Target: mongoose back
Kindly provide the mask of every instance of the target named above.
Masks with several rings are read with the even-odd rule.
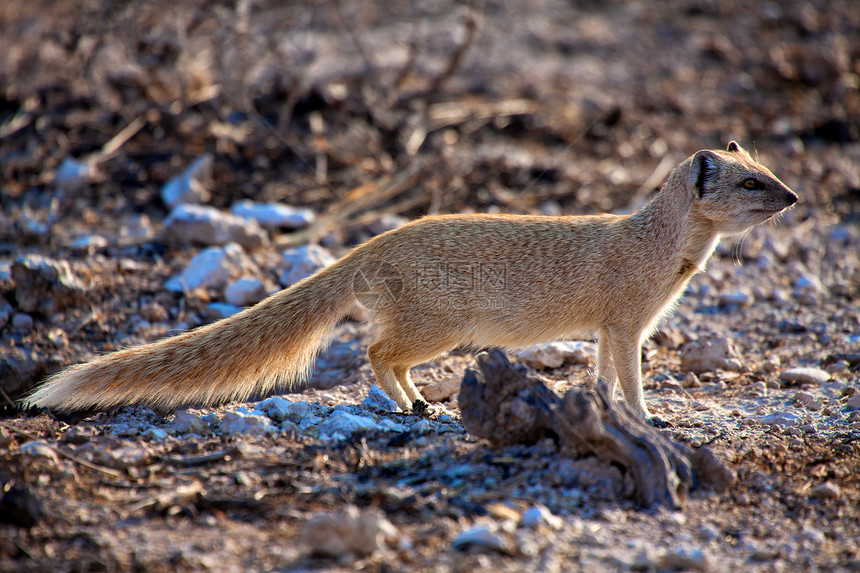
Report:
[[[307,375],[320,348],[328,343],[333,327],[359,302],[367,307],[377,334],[367,353],[380,386],[403,410],[425,405],[409,374],[411,368],[459,345],[519,347],[585,332],[598,333],[598,374],[614,389],[619,379],[627,405],[644,417],[649,416],[641,385],[640,345],[679,298],[690,278],[702,268],[722,235],[738,233],[769,219],[795,203],[798,196],[733,141],[725,151],[701,150],[678,165],[654,199],[631,215],[566,216],[444,215],[420,219],[367,241],[330,266],[238,314],[178,336],[108,354],[57,373],[27,399],[35,405],[60,411],[99,409],[138,403],[161,410],[245,399],[253,393],[287,385]]]

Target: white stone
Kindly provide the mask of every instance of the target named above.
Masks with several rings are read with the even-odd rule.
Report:
[[[284,266],[279,278],[281,285],[287,287],[313,274],[320,269],[335,262],[335,258],[327,249],[315,244],[310,244],[287,250],[283,252]]]
[[[245,200],[232,204],[231,209],[232,213],[246,219],[252,219],[264,227],[288,229],[301,229],[309,226],[316,221],[316,215],[310,209],[295,207],[281,203],[255,203],[249,200]]]
[[[717,369],[736,371],[742,368],[736,351],[730,340],[726,338],[711,337],[685,345],[681,351],[682,368],[696,373],[711,372]]]
[[[75,192],[88,183],[89,183],[96,173],[95,167],[89,162],[72,159],[67,157],[62,162],[58,168],[53,178],[53,184],[60,190],[64,192]]]
[[[23,454],[32,457],[40,457],[48,459],[56,463],[59,461],[56,453],[53,449],[43,442],[37,441],[31,441],[20,446],[19,451]]]
[[[430,432],[433,428],[433,427],[430,421],[425,419],[422,419],[415,423],[410,427],[410,431],[411,431],[417,434],[424,434]]]
[[[163,201],[168,207],[173,208],[181,204],[204,203],[208,201],[210,197],[209,191],[201,181],[211,177],[213,158],[211,154],[205,154],[194,161],[184,172],[165,183],[161,190],[161,196]]]
[[[181,292],[193,290],[200,288],[210,288],[217,289],[222,287],[235,277],[240,275],[246,263],[245,255],[240,247],[234,243],[230,243],[222,247],[210,247],[197,254],[182,273],[171,278],[165,283],[165,287],[172,292]]]
[[[332,414],[321,422],[318,429],[319,433],[321,439],[331,439],[335,440],[347,438],[359,431],[373,430],[378,429],[378,423],[371,417],[357,415],[341,410],[335,410]]]
[[[153,427],[146,430],[142,433],[142,437],[147,440],[154,441],[158,441],[165,440],[168,436],[167,432],[160,428]]]
[[[759,422],[766,425],[775,426],[782,428],[792,427],[800,424],[802,420],[798,415],[788,412],[777,411],[758,418]]]
[[[244,278],[236,281],[227,286],[225,290],[224,297],[227,303],[239,307],[244,307],[253,305],[265,298],[268,293],[264,285],[261,281],[254,279]]]
[[[535,528],[542,525],[546,525],[557,530],[561,529],[563,525],[563,521],[560,517],[553,514],[549,509],[542,505],[538,505],[530,508],[521,516],[521,526],[528,528]]]
[[[276,421],[290,420],[296,422],[300,421],[310,410],[310,406],[305,403],[293,403],[276,396],[267,399],[259,403],[257,407],[260,411],[264,412],[268,417]],[[298,409],[295,407],[301,405]]]
[[[518,361],[537,369],[548,369],[557,368],[567,363],[588,364],[596,360],[596,345],[590,342],[578,341],[553,341],[553,342],[538,344],[519,351],[515,355]]]
[[[509,553],[508,544],[494,531],[488,526],[480,526],[465,531],[458,535],[452,543],[454,549],[460,551],[464,551],[472,549],[483,550],[492,550],[504,553]]]
[[[223,437],[232,437],[240,435],[263,435],[278,433],[277,427],[273,426],[269,418],[264,416],[245,414],[238,412],[227,412],[221,419],[220,426]]]
[[[207,424],[197,416],[184,410],[176,412],[171,426],[178,434],[186,434],[193,433],[200,434],[206,431],[207,427]]]
[[[825,383],[831,379],[830,374],[824,370],[816,368],[801,367],[787,369],[781,372],[779,377],[782,382],[791,383],[820,385]]]
[[[374,408],[384,411],[393,412],[401,411],[395,402],[388,397],[377,385],[371,385],[368,395],[361,404],[363,407]]]
[[[251,249],[262,247],[269,244],[268,234],[253,220],[248,220],[230,213],[221,211],[213,207],[197,205],[179,205],[172,210],[165,222],[163,233],[165,240],[211,245],[223,245],[227,243],[234,242]]]
[[[314,554],[332,557],[344,557],[350,555],[370,555],[377,551],[385,549],[386,540],[397,537],[397,530],[386,518],[384,513],[376,508],[366,508],[361,510],[351,504],[336,513],[323,513],[315,515],[307,521],[303,528],[300,540]]]

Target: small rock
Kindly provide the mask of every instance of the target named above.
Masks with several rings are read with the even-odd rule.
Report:
[[[202,421],[207,424],[208,427],[213,428],[220,426],[220,419],[216,413],[213,412],[208,414],[201,417]]]
[[[520,522],[523,527],[530,528],[536,528],[542,525],[546,525],[556,530],[560,530],[563,525],[563,521],[560,517],[555,515],[542,505],[538,505],[530,508],[522,515]]]
[[[207,153],[196,159],[184,172],[165,183],[161,190],[161,198],[170,209],[182,204],[204,203],[210,200],[210,193],[202,181],[211,179],[213,156]]]
[[[460,551],[465,551],[474,549],[483,550],[491,550],[507,554],[511,551],[508,543],[496,533],[487,526],[480,526],[465,531],[458,535],[452,543],[454,549]]]
[[[385,541],[396,537],[398,533],[396,528],[387,520],[384,513],[376,508],[366,508],[361,510],[351,504],[336,513],[316,514],[306,522],[301,534],[301,542],[309,548],[312,554],[334,557],[344,557],[350,555],[370,555],[377,551],[385,549]]]
[[[201,434],[207,430],[207,424],[197,416],[186,411],[176,411],[171,427],[179,434],[188,434],[190,433]]]
[[[261,281],[254,279],[243,278],[230,284],[226,287],[224,296],[227,303],[239,307],[252,306],[267,296],[267,290]]]
[[[799,367],[795,368],[790,368],[781,372],[779,378],[782,382],[800,384],[807,384],[822,385],[831,379],[830,374],[824,370],[818,368]]]
[[[781,412],[777,411],[758,418],[759,422],[765,425],[776,426],[782,428],[786,428],[798,425],[801,423],[800,417],[790,412]]]
[[[409,219],[395,214],[385,214],[380,217],[368,225],[368,231],[373,235],[378,235],[397,228],[409,222]]]
[[[182,292],[194,290],[200,288],[210,288],[217,289],[222,287],[234,277],[240,274],[246,264],[246,258],[241,248],[233,242],[222,247],[212,247],[205,249],[193,257],[186,269],[166,282],[164,287],[173,292]]]
[[[422,419],[415,423],[410,427],[410,431],[414,432],[416,434],[424,434],[432,431],[433,427],[430,421],[426,419]]]
[[[70,265],[65,261],[61,261],[33,254],[18,256],[12,266],[11,272],[16,288],[16,298],[19,312],[38,312],[45,315],[53,315],[61,310],[84,300],[86,292],[85,286],[72,272]]]
[[[49,331],[48,336],[49,341],[58,349],[64,349],[69,346],[69,342],[68,337],[65,331],[59,328],[55,328]]]
[[[454,379],[448,379],[430,384],[421,389],[421,393],[426,401],[431,402],[440,402],[446,400],[455,394],[460,390],[460,380]]]
[[[681,349],[681,368],[698,373],[711,372],[717,369],[736,371],[740,370],[742,366],[736,351],[730,339],[712,337],[687,344]]]
[[[32,457],[38,457],[47,459],[55,463],[59,461],[57,454],[53,449],[43,442],[37,441],[33,441],[23,444],[18,450],[23,454]]]
[[[287,287],[313,274],[320,269],[331,264],[336,260],[328,250],[316,244],[310,244],[287,250],[283,252],[284,267],[278,279],[283,287]]]
[[[335,410],[331,415],[319,424],[320,439],[341,440],[348,438],[357,432],[374,430],[378,429],[377,421],[370,417],[357,415],[341,410]]]
[[[803,305],[813,306],[818,304],[821,298],[825,294],[825,290],[819,279],[813,275],[803,275],[797,279],[792,288],[792,297],[797,298]]]
[[[226,318],[237,314],[243,310],[243,308],[226,303],[214,302],[206,305],[209,316],[218,319]]]
[[[831,500],[840,498],[842,494],[841,488],[837,485],[831,482],[823,482],[810,491],[809,497],[814,499]]]
[[[0,295],[0,329],[6,326],[14,313],[14,308]]]
[[[81,236],[72,241],[70,245],[70,248],[88,252],[91,253],[100,249],[102,249],[108,246],[108,240],[104,237],[100,235],[90,235]]]
[[[536,345],[516,352],[517,360],[535,369],[548,369],[557,368],[566,363],[589,364],[596,358],[596,344],[582,341],[555,341]]]
[[[701,549],[695,548],[679,548],[664,554],[660,561],[661,568],[665,569],[683,571],[696,570],[701,571],[709,569],[707,557]]]
[[[144,431],[141,435],[144,439],[152,441],[161,441],[167,439],[168,435],[166,431],[160,428],[153,427],[148,429]]]
[[[295,207],[281,203],[255,203],[249,200],[243,200],[231,205],[231,213],[247,219],[252,219],[264,227],[295,230],[308,227],[315,222],[316,216],[310,209]]]
[[[267,399],[261,402],[257,405],[258,409],[266,414],[271,420],[280,421],[287,420],[291,413],[291,409],[290,407],[292,403],[279,397],[275,396]],[[310,409],[308,405],[306,413]],[[297,421],[299,422],[302,415]]]
[[[222,417],[220,425],[222,436],[227,437],[232,437],[242,435],[265,435],[278,433],[278,429],[272,425],[270,419],[266,416],[246,414],[239,412],[228,412]]]
[[[822,402],[814,397],[811,393],[802,391],[795,394],[795,401],[807,409],[815,411],[820,410],[823,406]]]
[[[846,409],[850,411],[860,410],[860,393],[855,393],[850,397],[846,403]]]
[[[180,205],[174,208],[165,222],[163,233],[165,240],[206,245],[223,245],[229,243],[236,243],[250,249],[254,249],[268,245],[269,241],[267,233],[254,221],[221,211],[213,207],[194,205]]]
[[[62,162],[58,168],[53,178],[52,182],[61,192],[68,193],[74,193],[95,178],[98,173],[96,168],[92,163],[85,161],[80,161],[66,157]]]
[[[401,410],[398,405],[392,400],[376,385],[371,385],[368,395],[363,401],[361,405],[365,407],[378,409],[382,411],[391,412],[397,412]]]
[[[33,330],[34,324],[33,318],[29,314],[23,313],[15,313],[12,317],[11,324],[14,331],[25,334]]]
[[[724,293],[719,296],[718,301],[718,305],[721,307],[725,307],[744,308],[750,305],[751,301],[751,297],[745,293],[739,292],[734,292],[732,293]]]

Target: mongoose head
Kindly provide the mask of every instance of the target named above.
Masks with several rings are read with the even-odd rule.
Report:
[[[798,196],[778,179],[765,167],[756,161],[736,141],[730,141],[726,151],[704,150],[697,152],[691,159],[688,178],[688,183],[696,196],[693,209],[700,216],[710,221],[719,234],[740,233],[757,224],[762,223],[796,203]]]

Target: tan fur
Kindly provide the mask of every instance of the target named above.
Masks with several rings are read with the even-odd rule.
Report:
[[[585,332],[598,332],[598,374],[613,385],[619,379],[627,403],[642,416],[648,416],[641,385],[640,345],[674,303],[692,276],[703,267],[722,234],[741,232],[794,204],[796,195],[732,141],[728,151],[701,151],[679,164],[652,202],[629,216],[552,217],[501,215],[445,215],[424,218],[372,239],[331,266],[239,314],[179,336],[110,354],[59,373],[29,397],[34,404],[63,411],[138,403],[163,409],[191,403],[206,404],[245,398],[254,392],[290,383],[306,375],[319,348],[327,343],[332,328],[357,299],[368,307],[378,332],[367,353],[381,387],[401,408],[408,409],[422,397],[409,378],[409,369],[459,345],[519,347]],[[745,179],[757,180],[756,190],[744,189]]]

